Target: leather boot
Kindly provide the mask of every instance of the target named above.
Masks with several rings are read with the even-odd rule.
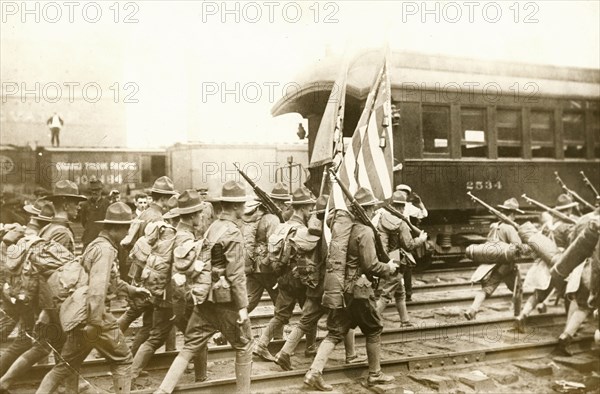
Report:
[[[154,349],[145,343],[140,346],[140,347],[134,357],[131,368],[131,377],[134,379],[138,377],[143,369],[144,369],[154,354]]]
[[[194,359],[195,382],[202,382],[208,380],[207,371],[207,359],[208,353],[207,346],[203,346],[198,352]]]
[[[395,380],[394,377],[386,375],[381,372],[380,361],[381,348],[380,339],[375,340],[377,341],[371,341],[367,340],[366,347],[368,360],[369,372],[369,376],[367,380],[367,386],[373,386],[379,384],[383,384],[388,383]]]
[[[263,331],[260,338],[256,343],[254,348],[253,353],[258,356],[265,361],[275,361],[274,357],[270,353],[267,347],[273,337],[274,334],[280,325],[278,320],[272,318],[267,326]]]
[[[246,394],[250,393],[251,378],[252,366],[252,354],[248,351],[237,351],[236,354],[235,370],[236,376],[236,392],[240,394]]]
[[[572,342],[572,337],[568,334],[564,333],[559,336],[557,347],[552,351],[552,355],[559,356],[563,356],[569,357],[573,355],[571,351],[568,348],[571,342]]]
[[[311,369],[305,374],[304,383],[307,385],[320,391],[332,391],[333,387],[325,383],[322,376],[322,372]]]
[[[184,373],[186,369],[188,364],[188,360],[183,357],[177,356],[171,365],[158,390],[160,392],[168,393],[172,393],[180,378]]]

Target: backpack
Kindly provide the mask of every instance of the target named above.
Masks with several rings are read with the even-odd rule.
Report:
[[[268,248],[268,258],[269,264],[274,271],[280,273],[289,265],[290,259],[292,252],[292,245],[289,241],[296,232],[298,226],[286,223],[281,223],[269,237],[267,246]]]
[[[37,236],[27,236],[22,238],[14,245],[8,248],[7,255],[7,267],[9,271],[10,296],[26,304],[39,299],[41,308],[53,308],[77,288],[87,283],[87,274],[79,262],[71,252],[62,245],[54,241],[47,241]]]
[[[149,238],[146,235],[139,240],[146,239],[152,241],[150,252],[147,257],[140,276],[141,284],[152,293],[152,296],[165,298],[167,289],[171,279],[172,256],[175,241],[176,229],[164,222],[160,221],[148,224],[147,229],[150,229],[151,234]]]
[[[344,298],[346,275],[346,260],[350,236],[354,224],[352,216],[348,211],[336,210],[328,223],[331,228],[331,240],[329,245],[324,282],[324,292],[322,300],[322,305],[327,308],[332,309],[338,309],[346,306]]]
[[[239,226],[243,237],[244,237],[244,246],[246,250],[245,257],[245,275],[250,274],[256,271],[255,251],[256,247],[256,238],[259,222],[263,214],[260,210],[256,210],[254,213],[243,216]]]

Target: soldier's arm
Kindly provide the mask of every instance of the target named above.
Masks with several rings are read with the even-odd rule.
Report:
[[[244,270],[245,266],[243,239],[239,230],[234,233],[230,233],[225,236],[229,239],[224,239],[223,246],[223,256],[226,261],[226,268],[225,273],[226,277],[231,284],[232,298],[238,309],[246,308],[248,305],[248,301],[246,285],[246,279]]]
[[[125,238],[121,241],[121,245],[127,246],[132,244],[133,240],[140,230],[141,225],[141,221],[136,219],[130,225],[128,233]]]
[[[88,323],[95,326],[101,326],[103,321],[102,317],[104,312],[106,294],[110,279],[112,265],[117,253],[113,248],[102,248],[97,246],[88,252],[94,254],[88,257],[92,260],[89,276],[88,303],[88,308],[89,312]]]
[[[66,228],[61,228],[56,230],[52,235],[51,240],[57,242],[63,246],[72,253],[74,253],[74,244],[73,235],[69,229],[65,227]]]
[[[401,247],[405,250],[410,252],[425,242],[422,238],[413,238],[410,231],[409,227],[406,223],[402,223],[399,229],[399,235]]]
[[[358,234],[358,240],[359,263],[363,271],[367,272],[372,275],[380,277],[385,276],[389,276],[391,273],[390,269],[387,264],[379,261],[376,254],[375,239],[374,235],[370,229],[366,229],[369,231],[363,231]]]

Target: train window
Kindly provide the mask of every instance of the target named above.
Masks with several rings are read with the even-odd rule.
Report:
[[[564,142],[564,155],[568,158],[585,158],[585,132],[584,113],[573,111],[564,111],[562,115]]]
[[[499,109],[498,108],[496,117],[497,119],[497,133],[498,157],[522,157],[522,145],[521,110]]]
[[[461,108],[461,125],[462,129],[461,140],[461,153],[463,157],[487,157],[487,151],[486,122],[486,109],[470,108]]]
[[[592,126],[591,124],[592,131],[594,138],[594,155],[596,158],[600,158],[600,112],[594,111],[592,114]]]
[[[423,128],[424,150],[425,153],[449,153],[450,114],[450,108],[447,106],[428,106],[424,105],[422,109],[422,120]]]
[[[532,110],[530,119],[531,129],[531,141],[532,157],[555,157],[555,153],[554,146],[555,142],[554,131],[553,112],[549,111],[540,111]]]

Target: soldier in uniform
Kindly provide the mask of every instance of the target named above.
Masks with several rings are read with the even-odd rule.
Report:
[[[275,230],[280,223],[277,216],[267,212],[263,205],[258,202],[255,212],[252,212],[252,216],[257,223],[254,236],[245,237],[248,262],[251,263],[246,268],[249,303],[248,308],[250,314],[258,304],[265,289],[266,289],[274,305],[279,291],[276,289],[277,279],[276,275],[268,265],[263,263],[268,262],[268,241],[269,237]],[[290,200],[291,196],[288,194],[286,185],[281,183],[277,183],[269,194],[274,203],[283,211],[286,209],[285,202]]]
[[[181,332],[185,333],[188,320],[191,314],[193,303],[188,302],[184,294],[173,297],[173,290],[171,286],[171,270],[164,272],[165,277],[160,279],[154,279],[152,283],[158,283],[159,287],[154,286],[151,292],[156,293],[162,292],[164,296],[154,300],[153,322],[149,337],[139,348],[134,357],[132,367],[132,377],[136,379],[155,353],[165,342],[174,324]],[[173,214],[177,215],[180,219],[177,228],[173,250],[187,240],[194,240],[193,229],[201,224],[201,212],[204,207],[197,192],[193,190],[186,190],[177,199],[178,206],[174,210]],[[196,357],[194,364],[196,369],[196,381],[206,380],[206,359]],[[174,314],[174,308],[183,312]],[[203,355],[206,356],[206,348]]]
[[[296,234],[293,240],[295,244],[308,244],[317,243],[313,257],[314,261],[308,277],[311,284],[307,285],[306,296],[306,301],[302,309],[302,315],[299,322],[289,335],[284,345],[275,358],[275,363],[285,370],[292,370],[291,357],[303,336],[312,334],[317,326],[319,319],[329,310],[321,305],[321,301],[324,289],[325,261],[327,254],[327,245],[325,240],[312,234],[322,234],[322,225],[329,196],[324,194],[317,199],[316,208],[311,219],[310,228],[305,230],[301,228]],[[345,363],[358,363],[363,362],[367,359],[356,354],[354,342],[354,329],[350,329],[344,339],[346,355]]]
[[[135,287],[126,283],[119,278],[117,257],[119,241],[126,235],[132,216],[132,211],[126,204],[118,202],[109,206],[104,220],[100,221],[105,226],[99,235],[88,247],[82,256],[82,264],[89,276],[88,286],[79,289],[88,291],[76,291],[71,297],[75,298],[68,308],[61,308],[61,322],[67,333],[67,337],[58,362],[44,378],[37,391],[38,394],[48,394],[54,392],[61,383],[65,384],[67,393],[76,393],[78,389],[78,378],[81,365],[93,348],[97,349],[109,361],[113,380],[113,388],[116,393],[129,393],[131,380],[131,366],[132,356],[115,318],[108,310],[110,300],[120,292],[126,292],[130,297],[149,296],[149,292],[145,289]],[[75,311],[80,307],[88,312],[82,316]],[[79,320],[74,318],[80,316]]]
[[[276,303],[274,316],[264,330],[254,349],[254,353],[262,359],[266,361],[276,361],[267,348],[267,347],[276,332],[280,330],[284,325],[288,323],[293,313],[294,308],[297,303],[303,306],[306,298],[306,287],[302,282],[296,269],[297,262],[291,257],[289,263],[283,267],[272,267],[279,272],[278,284],[279,292]],[[292,207],[294,211],[292,217],[285,223],[291,226],[296,232],[302,229],[306,231],[312,208],[316,202],[312,197],[311,192],[305,187],[301,187],[294,191],[291,201],[285,202]],[[316,337],[316,326],[315,329],[315,335],[311,333],[307,339],[307,349],[309,352],[312,345],[314,354],[314,344]]]
[[[328,333],[325,339],[321,342],[314,360],[304,379],[304,383],[311,387],[321,391],[331,391],[333,387],[325,383],[322,376],[322,372],[331,353],[337,344],[343,340],[349,329],[359,326],[366,337],[366,347],[367,351],[369,375],[367,379],[367,385],[371,386],[392,382],[394,378],[382,373],[380,363],[381,341],[380,337],[383,327],[380,315],[376,308],[374,293],[370,286],[365,288],[370,294],[360,294],[361,298],[355,298],[353,290],[358,280],[368,283],[367,275],[371,280],[373,276],[382,277],[388,277],[397,271],[399,266],[395,261],[383,262],[378,261],[375,245],[375,235],[370,227],[356,220],[350,234],[345,271],[345,278],[344,289],[348,289],[344,295],[346,308],[330,310],[327,321]],[[373,218],[375,211],[375,205],[380,203],[369,189],[362,187],[355,193],[354,198],[365,210],[368,217]]]
[[[500,283],[504,282],[509,289],[513,292],[517,280],[520,280],[518,268],[514,262],[503,264],[484,264],[480,265],[471,278],[472,282],[476,283],[480,282],[482,289],[477,293],[471,306],[464,313],[464,317],[468,320],[474,320],[481,305],[485,299],[492,295]],[[493,242],[498,241],[513,245],[522,249],[524,248],[516,229],[512,226],[503,222],[498,222],[490,224],[490,231],[487,237],[488,241]],[[516,213],[525,213],[519,207],[518,201],[514,198],[510,198],[502,204],[497,206],[512,220],[514,220]]]
[[[87,201],[83,202],[81,205],[80,218],[81,216],[81,223],[84,228],[82,238],[83,250],[93,240],[97,237],[103,226],[95,221],[103,220],[107,209],[110,204],[108,199],[102,196],[103,185],[101,181],[94,177],[92,177],[89,182],[89,190],[90,196]]]
[[[53,190],[53,194],[43,198],[52,202],[56,212],[51,223],[41,229],[38,235],[47,240],[52,240],[59,243],[73,253],[75,248],[74,235],[68,224],[69,220],[75,220],[77,216],[80,206],[79,205],[82,201],[86,201],[86,197],[79,194],[77,185],[73,182],[66,180],[58,181]]]
[[[132,222],[127,235],[121,242],[121,246],[130,249],[140,237],[144,235],[145,228],[148,223],[162,220],[162,215],[167,212],[167,205],[171,196],[176,194],[173,183],[170,178],[163,176],[154,181],[152,189],[150,189],[152,200],[148,207],[137,219]],[[147,300],[140,303],[131,303],[124,314],[119,319],[119,325],[122,332],[125,332],[133,321],[143,314],[143,327],[137,330],[132,347],[132,353],[135,355],[140,345],[148,339],[150,330],[152,325],[152,304]],[[140,277],[143,267],[131,267],[130,276],[133,284],[139,283]]]
[[[250,393],[252,334],[247,310],[248,302],[244,269],[244,240],[237,224],[244,211],[244,202],[248,200],[243,184],[233,181],[228,181],[223,185],[220,199],[222,211],[218,219],[209,227],[202,248],[202,260],[196,260],[193,264],[193,269],[196,273],[194,281],[191,285],[191,295],[196,305],[188,324],[184,339],[184,347],[175,359],[156,393],[171,393],[193,356],[204,347],[215,332],[220,331],[232,345],[236,352],[235,368],[237,393]],[[222,282],[227,282],[229,286],[228,298],[221,290],[227,291],[225,287],[221,286]]]
[[[523,333],[527,318],[536,306],[540,313],[545,312],[547,306],[544,302],[550,295],[552,288],[550,285],[551,278],[550,273],[550,268],[547,262],[538,257],[533,265],[527,273],[523,287],[535,289],[533,293],[524,305],[519,315],[514,319],[514,329]],[[541,229],[542,233],[550,238],[555,244],[561,252],[569,246],[568,238],[574,225],[564,222],[558,218],[554,219],[549,213],[545,212],[540,216],[543,224]],[[562,194],[557,197],[557,202],[554,209],[564,213],[573,219],[577,220],[578,218],[572,214],[573,210],[577,205],[567,194]]]
[[[424,231],[417,237],[413,238],[408,224],[385,209],[378,210],[378,223],[377,228],[379,232],[383,243],[388,253],[394,250],[399,250],[401,258],[407,260],[404,269],[409,269],[416,263],[411,252],[416,248],[420,247],[427,239],[427,235]],[[399,314],[402,327],[414,326],[410,323],[406,303],[406,293],[404,284],[405,278],[402,274],[391,277],[385,282],[377,306],[378,313],[383,313],[388,303],[394,298],[397,310]],[[407,200],[406,194],[400,191],[393,192],[391,203],[393,208],[403,214]]]

